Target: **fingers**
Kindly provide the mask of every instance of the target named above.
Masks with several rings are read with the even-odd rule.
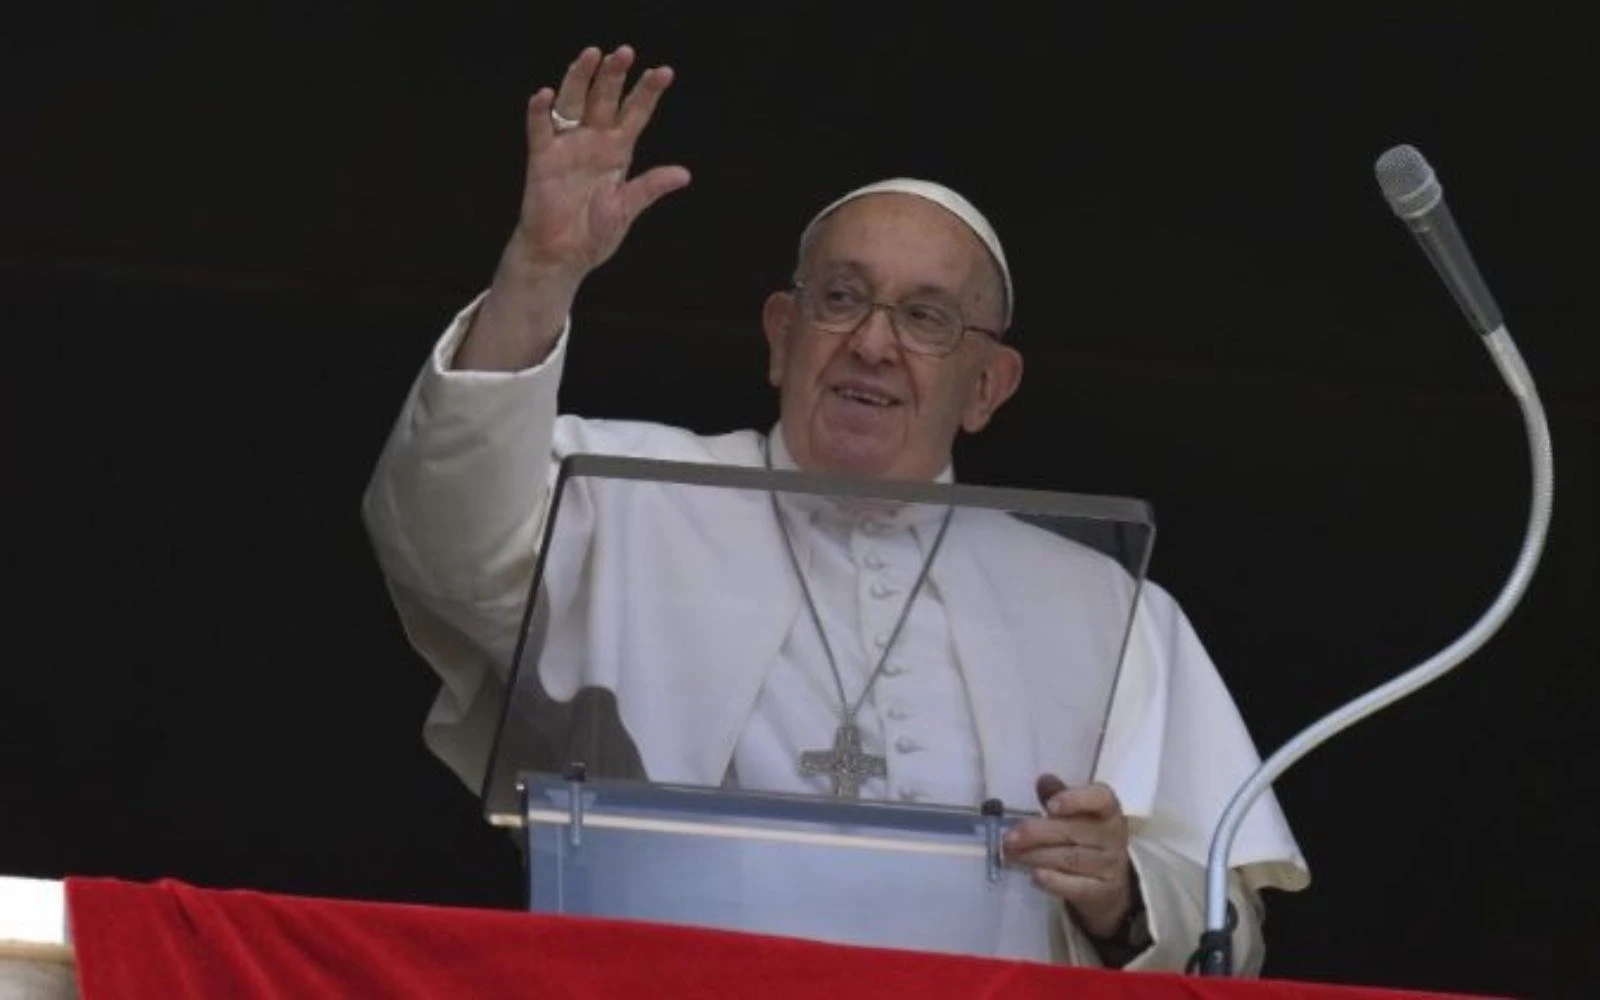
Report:
[[[1004,848],[1009,861],[1035,868],[1050,867],[1085,876],[1112,878],[1127,864],[1128,825],[1114,792],[1103,783],[1072,789],[1048,775],[1040,779],[1038,791],[1051,793],[1045,803],[1046,817],[1022,819],[1004,837]]]
[[[1072,874],[1049,868],[1039,867],[1031,871],[1031,878],[1037,886],[1050,894],[1071,904],[1080,905],[1086,901],[1097,900],[1108,893],[1107,879]]]
[[[1063,785],[1043,802],[1046,815],[1063,818],[1081,816],[1105,819],[1120,818],[1122,814],[1121,805],[1112,789],[1103,783],[1070,788]]]
[[[602,61],[601,50],[595,47],[587,47],[581,51],[577,58],[570,64],[556,94],[554,109],[565,118],[573,120],[584,120],[593,78]]]
[[[1005,835],[1004,844],[1007,855],[1063,845],[1077,845],[1098,849],[1113,849],[1125,844],[1117,824],[1082,817],[1062,820],[1033,818],[1020,821]]]
[[[569,66],[554,96],[553,102],[543,107],[542,113],[548,118],[552,109],[563,118],[579,122],[590,128],[603,129],[619,126],[635,140],[651,119],[662,95],[673,81],[674,73],[669,67],[655,67],[644,72],[624,100],[623,91],[627,76],[635,60],[635,52],[630,46],[622,45],[609,54],[602,54],[600,48],[586,47]]]
[[[1118,852],[1090,845],[1072,844],[1038,848],[1006,857],[1008,861],[1021,867],[1055,871],[1089,880],[1110,881],[1119,876],[1126,864],[1125,857]]]
[[[625,218],[631,221],[665,195],[687,186],[691,178],[688,170],[680,166],[663,166],[654,168],[634,178],[625,185],[623,192]]]
[[[554,140],[555,134],[550,112],[555,100],[555,92],[549,88],[543,88],[532,96],[527,107],[525,127],[530,148],[535,151],[543,150]]]
[[[662,95],[673,81],[674,73],[669,67],[655,67],[642,74],[623,104],[619,123],[621,128],[635,138],[642,132],[652,117]]]
[[[1048,773],[1039,776],[1036,782],[1036,795],[1042,807],[1046,806],[1052,797],[1068,788],[1067,784],[1055,774]]]
[[[584,124],[597,128],[608,128],[614,123],[626,76],[633,63],[635,51],[624,44],[606,56],[602,62],[587,95],[587,100],[583,113]]]
[[[1115,931],[1137,899],[1130,870],[1115,878],[1093,878],[1041,867],[1032,869],[1031,878],[1035,885],[1045,892],[1063,901],[1072,911],[1076,923],[1086,931],[1100,938],[1106,938]]]
[[[1045,774],[1038,779],[1036,789],[1046,816],[1024,820],[1008,831],[1004,843],[1008,862],[1027,868],[1035,885],[1071,906],[1079,923],[1093,934],[1108,935],[1132,904],[1133,869],[1129,855],[1128,823],[1115,792],[1103,782],[1071,789],[1055,775]]]

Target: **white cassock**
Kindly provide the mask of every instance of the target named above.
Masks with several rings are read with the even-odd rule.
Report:
[[[847,694],[857,696],[888,645],[889,655],[858,716],[866,749],[888,758],[888,776],[865,784],[863,797],[971,805],[994,796],[1015,810],[1033,804],[1035,777],[1053,771],[1075,783],[1068,761],[1094,761],[1093,779],[1111,785],[1126,811],[1152,942],[1127,968],[1180,970],[1203,930],[1204,870],[1212,830],[1231,793],[1259,763],[1256,751],[1228,693],[1183,613],[1164,590],[1145,582],[1100,743],[1107,694],[1083,696],[1087,680],[1062,667],[1061,649],[1120,649],[1120,636],[1094,635],[1096,621],[1121,629],[1127,604],[1106,603],[1106,614],[1062,615],[1061,608],[1107,600],[1105,558],[1003,516],[960,510],[898,639],[888,642],[938,527],[927,520],[829,517],[821,504],[785,503],[783,514]],[[589,687],[612,692],[621,727],[653,781],[812,793],[827,791],[826,779],[799,773],[800,752],[828,747],[838,720],[838,694],[822,643],[768,507],[757,516],[716,516],[606,498],[604,491],[568,488],[557,533],[607,541],[572,550],[583,571],[546,567],[552,612],[537,680],[558,701]],[[765,436],[748,431],[708,438],[661,425],[556,415],[566,335],[543,364],[515,374],[448,370],[473,309],[469,306],[446,331],[412,389],[365,497],[364,514],[408,638],[441,677],[442,688],[423,728],[426,743],[471,787],[480,788],[506,697],[506,683],[559,461],[571,453],[612,454],[701,463],[761,465]],[[1235,841],[1231,887],[1240,916],[1235,968],[1254,973],[1262,959],[1259,888],[1303,889],[1309,872],[1273,796],[1254,805]],[[1024,885],[995,932],[994,954],[1098,965],[1095,948],[1048,896]],[[773,465],[792,467],[780,433],[770,435]],[[680,612],[696,606],[717,610],[714,628]],[[713,536],[743,559],[718,558],[703,541]]]

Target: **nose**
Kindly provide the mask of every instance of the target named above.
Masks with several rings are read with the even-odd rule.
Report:
[[[862,360],[871,364],[880,364],[895,361],[899,355],[898,337],[893,327],[889,305],[873,304],[870,311],[853,333],[850,340],[850,349]]]

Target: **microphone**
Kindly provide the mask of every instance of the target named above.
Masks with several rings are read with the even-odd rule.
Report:
[[[1425,158],[1411,145],[1398,145],[1383,153],[1375,163],[1375,173],[1380,187],[1395,214],[1409,227],[1422,249],[1474,328],[1482,335],[1488,335],[1503,325],[1502,315],[1476,265],[1443,198],[1443,189]]]
[[[1232,975],[1232,930],[1227,890],[1228,861],[1234,837],[1250,807],[1278,776],[1316,747],[1352,725],[1434,681],[1467,659],[1502,626],[1526,591],[1541,556],[1551,516],[1553,497],[1552,447],[1545,415],[1531,376],[1505,326],[1500,313],[1442,199],[1442,189],[1426,160],[1412,146],[1400,145],[1385,152],[1374,165],[1379,184],[1395,213],[1407,224],[1484,343],[1521,410],[1530,452],[1532,492],[1527,524],[1518,558],[1495,600],[1466,632],[1432,657],[1321,718],[1287,742],[1244,781],[1228,803],[1214,831],[1206,873],[1206,926],[1187,968],[1207,976]]]

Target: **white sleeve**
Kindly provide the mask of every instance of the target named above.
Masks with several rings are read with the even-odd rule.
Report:
[[[1135,838],[1130,844],[1130,858],[1137,872],[1146,913],[1150,944],[1123,967],[1132,971],[1182,972],[1197,948],[1205,923],[1205,872],[1202,865],[1159,845]],[[1232,974],[1241,977],[1258,977],[1264,961],[1265,947],[1262,929],[1264,910],[1259,894],[1245,885],[1238,872],[1230,872],[1229,897],[1239,918],[1232,938]],[[1066,964],[1092,966],[1103,964],[1092,942],[1062,909],[1058,918],[1060,957]]]
[[[408,394],[363,498],[363,518],[408,638],[441,678],[443,685],[423,730],[427,743],[468,785],[477,789],[486,766],[504,683],[533,569],[554,468],[552,446],[568,328],[542,364],[514,373],[455,371],[448,366],[482,299],[464,308],[441,337]]]
[[[1205,868],[1184,857],[1161,846],[1136,840],[1130,846],[1130,854],[1139,876],[1152,944],[1125,967],[1130,970],[1181,972],[1197,948],[1205,925]],[[1266,953],[1262,933],[1263,909],[1259,894],[1245,886],[1238,872],[1230,872],[1228,890],[1238,921],[1233,935],[1232,974],[1242,977],[1258,977]]]
[[[1147,843],[1157,843],[1205,867],[1215,827],[1235,791],[1261,764],[1254,742],[1222,678],[1183,611],[1166,591],[1147,580],[1114,699],[1096,777],[1115,789],[1134,832]],[[1254,891],[1269,887],[1296,892],[1310,883],[1308,867],[1274,793],[1269,788],[1252,806],[1237,833],[1229,864]]]

